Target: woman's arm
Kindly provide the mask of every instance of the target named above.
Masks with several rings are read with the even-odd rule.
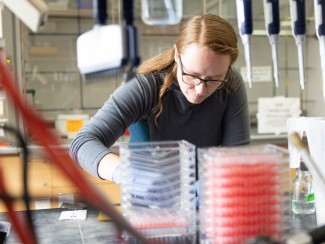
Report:
[[[98,177],[110,180],[115,169],[119,162],[118,156],[114,155],[110,148],[131,124],[148,115],[155,104],[158,87],[153,80],[149,80],[142,76],[141,79],[135,78],[125,83],[118,88],[84,127],[79,132],[71,144],[70,151],[70,155],[79,166],[91,174]]]
[[[98,175],[100,178],[108,180],[113,181],[113,173],[115,172],[116,168],[120,163],[120,158],[116,154],[110,153],[108,154],[106,154],[100,161],[98,165]]]

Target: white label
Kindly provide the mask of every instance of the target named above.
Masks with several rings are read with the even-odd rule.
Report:
[[[85,220],[87,215],[87,210],[74,210],[72,211],[63,211],[60,216],[59,220],[74,219],[81,220]]]
[[[271,82],[272,80],[272,70],[271,66],[256,66],[252,67],[252,81],[255,82]],[[245,67],[241,67],[240,70],[240,72],[244,81],[247,82],[248,82],[247,73],[247,68]]]
[[[51,203],[49,198],[46,199],[38,200],[35,201],[35,209],[50,209],[51,207]]]
[[[287,133],[287,118],[297,117],[301,114],[300,105],[300,99],[298,98],[274,97],[270,98],[258,98],[258,111],[257,115],[258,123],[258,133],[264,134],[265,133],[272,133],[276,134]]]

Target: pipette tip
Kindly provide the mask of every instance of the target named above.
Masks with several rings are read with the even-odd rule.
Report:
[[[301,90],[304,90],[304,81],[301,81],[300,87],[301,85]]]

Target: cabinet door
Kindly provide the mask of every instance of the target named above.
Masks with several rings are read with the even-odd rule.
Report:
[[[52,181],[53,188],[54,187],[58,187],[63,186],[67,187],[68,186],[75,186],[72,181],[65,176],[63,172],[62,172],[52,163],[51,162]],[[80,172],[86,179],[95,184],[112,184],[112,182],[98,178],[88,173],[82,169],[81,168],[77,168]]]
[[[82,200],[80,192],[81,190],[76,187],[54,164],[51,164],[52,180],[52,191],[53,207],[60,207],[62,202],[76,203],[77,202],[85,202],[88,200]],[[114,183],[109,181],[100,179],[91,175],[84,171],[85,170],[80,169],[81,174],[85,176],[85,179],[89,181],[93,186],[97,188],[100,193],[105,197],[112,203],[120,203],[120,187]]]
[[[83,199],[80,193],[80,189],[76,187],[70,186],[60,186],[58,187],[53,187],[52,190],[53,193],[52,198],[52,207],[57,208],[59,208],[63,202],[72,203],[86,203],[88,206],[89,204],[88,200],[92,200],[90,195],[87,199]],[[95,184],[93,185],[98,191],[103,196],[112,204],[116,204],[120,203],[120,187],[117,185],[113,183],[108,182],[105,184]]]
[[[30,194],[33,199],[31,202],[31,209],[35,208],[35,201],[48,198],[51,196],[51,175],[50,166],[45,160],[39,159],[33,159],[28,162],[28,187]],[[4,180],[6,188],[9,194],[16,197],[22,196],[23,192],[23,177],[22,162],[22,158],[16,155],[14,156],[1,156],[0,161],[0,166],[4,174]],[[19,201],[14,204],[16,210],[21,210],[26,209],[22,201]],[[0,211],[4,211],[6,209],[1,201],[0,204]]]

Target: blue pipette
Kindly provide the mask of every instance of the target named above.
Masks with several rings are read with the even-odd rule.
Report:
[[[237,14],[239,33],[241,37],[244,48],[246,64],[247,72],[247,76],[250,89],[252,86],[252,77],[251,56],[250,44],[251,40],[251,35],[253,31],[252,10],[252,4],[251,0],[236,0],[237,10]]]
[[[290,0],[290,6],[291,22],[293,34],[295,38],[296,44],[298,48],[299,73],[300,77],[300,84],[302,91],[304,88],[305,79],[304,66],[304,47],[306,28],[305,0]]]
[[[278,61],[278,35],[280,31],[280,27],[279,6],[279,0],[264,0],[264,6],[265,24],[268,35],[269,40],[271,45],[272,55],[273,66],[274,78],[276,86],[277,87],[279,86],[279,82]]]
[[[325,0],[314,0],[315,20],[316,33],[319,40],[320,55],[321,61],[322,76],[323,84],[323,92],[324,102],[325,100]]]

